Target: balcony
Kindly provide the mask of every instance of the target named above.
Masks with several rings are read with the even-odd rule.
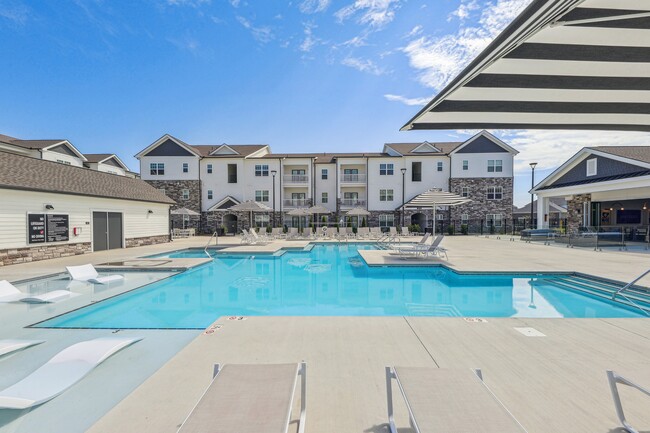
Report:
[[[340,176],[340,183],[343,184],[365,184],[366,182],[366,175],[365,173],[353,174],[347,174],[341,173]]]
[[[347,208],[360,207],[366,207],[366,199],[364,198],[357,198],[353,199],[341,199],[341,207]]]
[[[285,185],[294,185],[296,184],[301,185],[305,185],[309,183],[309,176],[307,175],[284,175],[283,177],[283,181]]]
[[[310,200],[308,199],[286,199],[282,201],[285,208],[293,207],[291,208],[300,207],[307,207],[311,205]]]

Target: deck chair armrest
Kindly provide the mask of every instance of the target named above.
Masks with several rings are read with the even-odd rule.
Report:
[[[607,376],[617,415],[619,420],[626,430],[627,430],[631,433],[640,433],[630,425],[627,421],[623,410],[622,403],[618,390],[617,384],[625,385],[633,388],[650,397],[650,389],[645,388],[619,375],[611,370],[607,370]]]

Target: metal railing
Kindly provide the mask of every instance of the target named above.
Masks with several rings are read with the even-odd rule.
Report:
[[[366,204],[366,200],[364,199],[341,199],[341,205],[344,206],[352,207],[361,206],[365,206]]]
[[[204,252],[208,257],[213,259],[213,257],[209,254],[208,249],[213,238],[215,238],[216,242],[215,241],[215,246],[218,246],[218,233],[216,230],[211,236],[208,241],[204,249]]]
[[[289,183],[296,184],[294,183],[303,184],[307,184],[309,181],[309,176],[307,175],[295,175],[291,174],[293,175],[284,175],[283,178],[284,184]]]
[[[284,206],[288,207],[292,207],[309,206],[310,202],[309,203],[309,199],[284,199],[283,202]]]
[[[650,268],[636,278],[627,284],[623,287],[617,290],[612,296],[612,300],[613,302],[616,298],[618,296],[622,297],[632,305],[642,311],[645,315],[650,317],[650,312],[648,312],[647,308],[643,308],[634,301],[624,294],[623,292],[627,290],[644,277],[650,273]]]
[[[353,174],[347,174],[341,173],[340,176],[340,182],[343,183],[365,183],[366,181],[366,175],[365,173]]]

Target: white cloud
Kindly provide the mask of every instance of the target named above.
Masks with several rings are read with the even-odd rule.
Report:
[[[404,38],[409,38],[414,37],[422,33],[423,29],[423,26],[419,25],[416,25],[411,31],[404,36]]]
[[[241,0],[229,0],[229,1],[231,5],[232,6],[236,8],[240,6]]]
[[[167,0],[167,4],[174,6],[185,6],[198,7],[204,4],[210,4],[212,0]]]
[[[342,46],[351,47],[359,47],[366,46],[367,44],[366,40],[367,36],[368,35],[359,35],[347,40],[341,44]]]
[[[357,15],[357,22],[361,24],[368,25],[372,27],[379,28],[389,23],[394,19],[395,11],[400,5],[400,0],[356,0],[355,2],[338,10],[334,15],[340,23]]]
[[[266,26],[258,27],[255,26],[249,21],[245,18],[237,15],[237,20],[242,26],[250,31],[254,39],[261,43],[267,43],[271,41],[274,37],[273,33],[270,27]]]
[[[364,59],[351,57],[346,57],[348,58],[343,59],[341,63],[346,66],[351,67],[358,70],[358,71],[365,72],[375,75],[382,75],[386,73],[384,69],[375,64],[372,60],[368,59]]]
[[[309,14],[323,12],[330,6],[331,0],[305,0],[300,3],[299,9],[302,13]]]
[[[8,20],[12,22],[17,25],[24,25],[27,21],[29,17],[30,11],[28,7],[21,4],[10,5],[6,5],[0,4],[0,18]]]
[[[179,49],[188,51],[194,54],[198,51],[200,45],[198,41],[194,38],[186,35],[186,36],[175,38],[168,38],[167,40]]]
[[[313,23],[303,23],[305,37],[299,47],[300,51],[307,53],[311,51],[315,45],[322,43],[321,39],[314,36],[313,31],[317,26]]]
[[[444,35],[440,37],[430,37],[424,36],[412,41],[402,49],[409,59],[410,66],[420,72],[419,79],[422,84],[431,88],[440,89],[454,77],[472,60],[529,4],[531,0],[496,0],[495,4],[490,2],[482,10],[477,26],[461,26],[457,33]]]
[[[462,0],[460,5],[456,10],[452,12],[448,18],[448,22],[455,17],[462,21],[469,18],[471,11],[478,9],[479,7],[477,0]]]
[[[406,105],[411,106],[422,106],[426,104],[431,98],[422,97],[420,98],[409,98],[399,95],[389,94],[385,94],[384,97],[389,101],[400,102]]]

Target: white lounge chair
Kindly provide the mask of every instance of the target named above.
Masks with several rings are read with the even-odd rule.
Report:
[[[428,248],[427,242],[431,234],[427,233],[421,238],[419,242],[413,245],[407,245],[399,246],[394,249],[394,251],[412,251],[426,246]],[[391,254],[395,254],[392,252],[388,253]],[[435,243],[435,238],[434,241]]]
[[[625,385],[635,389],[648,396],[650,396],[650,388],[645,388],[619,375],[613,371],[607,370],[607,376],[615,406],[616,412],[620,422],[629,433],[639,433],[639,431],[632,427],[627,421],[624,413],[620,396],[618,390],[617,384]]]
[[[255,229],[251,229],[250,232],[250,234],[253,240],[252,244],[265,244],[269,243],[267,240],[263,239],[263,237],[259,235]],[[265,235],[264,238],[266,237]]]
[[[52,291],[38,295],[29,295],[21,291],[6,280],[0,280],[0,303],[18,302],[31,303],[50,303],[59,301],[78,294],[65,290],[58,290]]]
[[[107,284],[114,281],[122,280],[124,277],[121,275],[112,275],[100,277],[98,273],[92,264],[85,264],[87,265],[74,266],[70,266],[66,267],[66,269],[73,280],[84,281],[90,282],[96,284]]]
[[[215,367],[213,379],[203,395],[179,429],[178,433],[196,433],[200,432],[221,433],[254,433],[287,432],[290,422],[297,377],[301,375],[301,406],[298,433],[304,433],[306,414],[306,363],[297,364],[279,364],[245,365],[229,364],[220,369],[218,363]]]
[[[392,226],[390,227],[389,228],[389,235],[392,236],[396,236],[398,235],[396,227]]]
[[[407,406],[412,427],[415,433],[434,432],[510,433],[527,432],[483,381],[481,371],[445,369],[435,368],[386,367],[387,402],[390,433],[398,433],[394,418],[392,394],[392,380],[396,381]]]
[[[357,237],[362,239],[366,239],[370,237],[370,229],[367,227],[359,227],[357,230]]]
[[[380,227],[371,227],[370,230],[370,237],[376,239],[382,238],[383,234]]]
[[[124,348],[142,339],[140,338],[112,337],[103,337],[74,344],[61,351],[42,366],[22,380],[0,392],[0,408],[13,409],[26,409],[46,402],[62,393],[84,377],[98,365],[112,355]]]
[[[275,227],[277,228],[272,228],[272,237],[275,239],[281,239],[286,237],[286,236],[283,232],[283,228],[279,227]]]
[[[31,340],[9,339],[0,340],[0,356],[1,356],[20,350],[36,345],[40,344],[44,342],[43,340]]]
[[[290,227],[287,235],[287,239],[294,239],[299,237],[299,235],[298,228],[294,227]]]
[[[443,253],[448,260],[447,250],[439,245],[444,238],[444,235],[438,235],[433,241],[431,245],[423,244],[419,244],[410,247],[406,246],[399,248],[399,247],[394,251],[390,252],[389,254],[400,256],[401,258],[416,257],[438,256],[441,257]]]

